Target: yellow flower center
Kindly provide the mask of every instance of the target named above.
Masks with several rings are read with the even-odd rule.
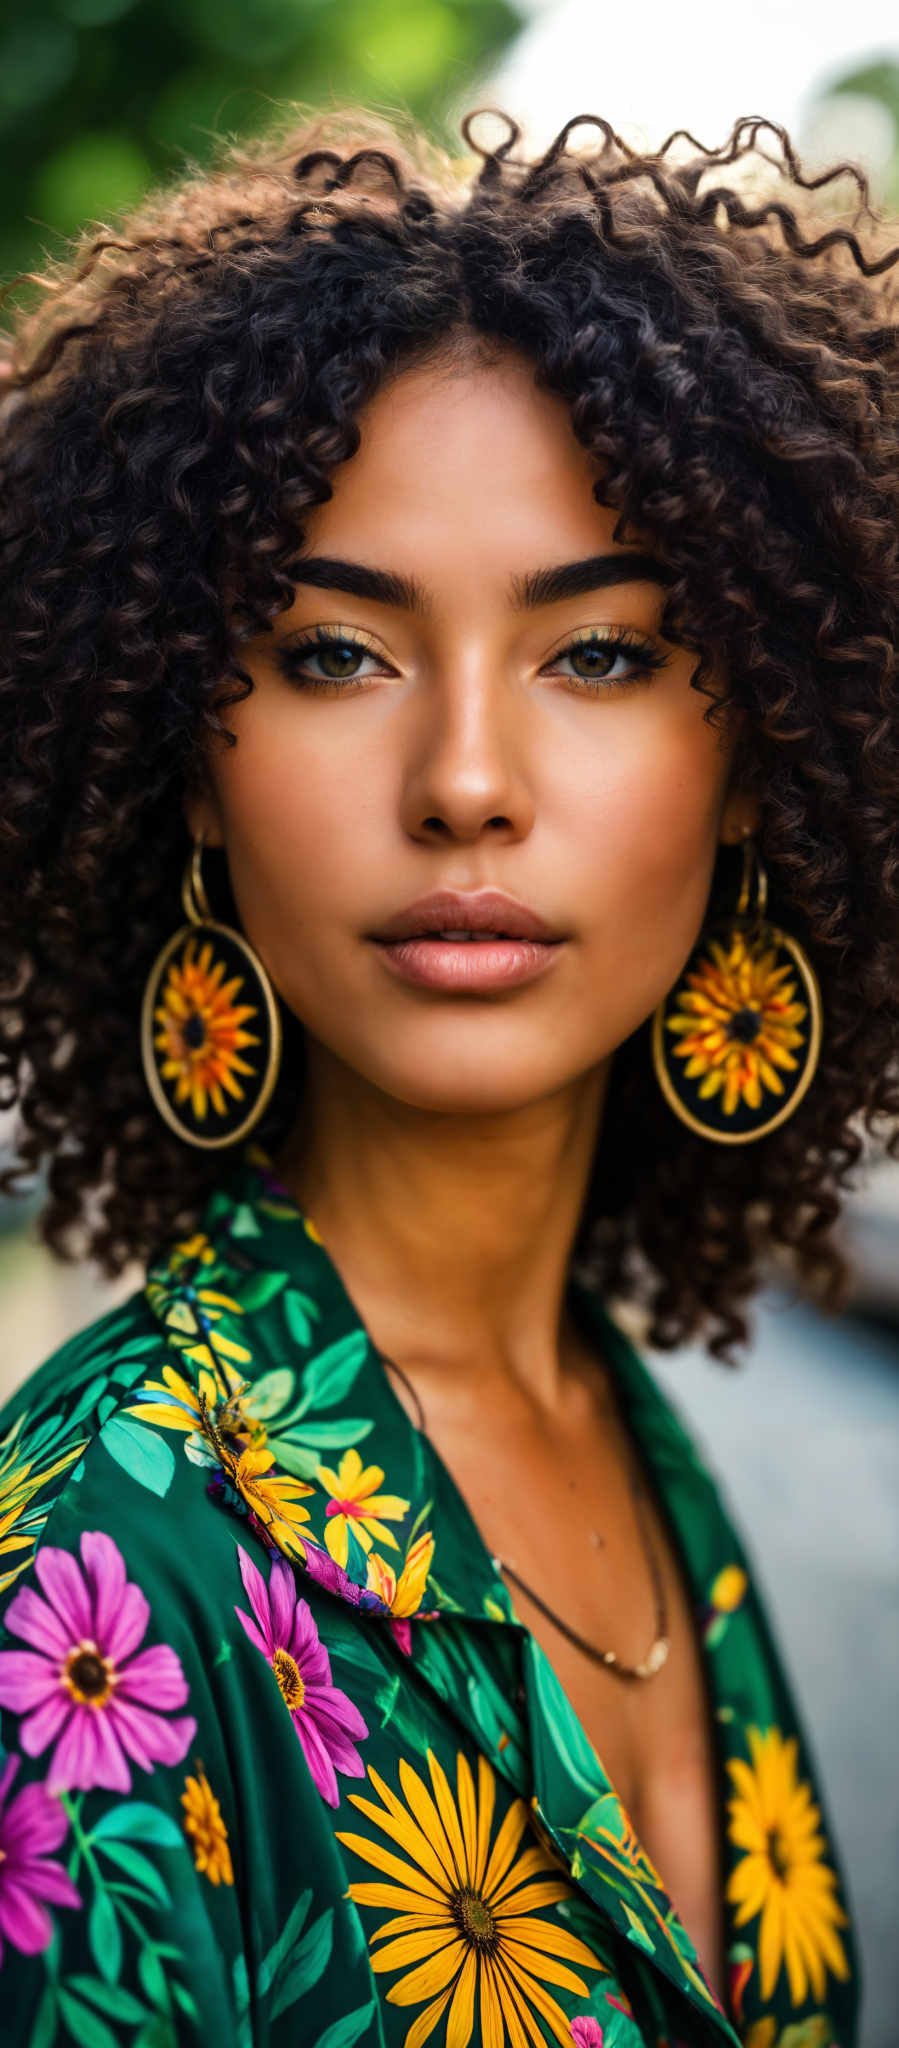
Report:
[[[274,1652],[272,1663],[278,1685],[288,1709],[296,1710],[302,1706],[305,1696],[305,1687],[296,1662],[283,1647],[278,1647]]]
[[[766,1847],[769,1861],[776,1876],[783,1882],[789,1875],[791,1866],[789,1854],[779,1829],[773,1828],[768,1830]]]
[[[498,1945],[497,1923],[493,1914],[483,1899],[468,1887],[452,1892],[449,1901],[450,1910],[464,1938],[478,1949],[493,1951]]]
[[[103,1706],[111,1695],[116,1677],[112,1660],[101,1656],[93,1640],[85,1640],[68,1654],[61,1679],[75,1701],[95,1707]]]

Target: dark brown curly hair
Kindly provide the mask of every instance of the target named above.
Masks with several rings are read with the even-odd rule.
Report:
[[[892,302],[899,251],[852,164],[807,179],[783,128],[744,118],[716,151],[678,130],[658,152],[635,153],[599,116],[577,116],[539,158],[518,156],[514,122],[492,150],[461,123],[469,158],[450,158],[406,124],[356,107],[317,118],[292,106],[257,145],[225,144],[211,172],[192,169],[130,213],[119,232],[95,230],[33,280],[37,301],[18,317],[0,440],[0,534],[5,620],[1,658],[0,1105],[19,1105],[18,1156],[0,1177],[5,1193],[46,1167],[48,1192],[39,1232],[58,1257],[92,1256],[108,1276],[192,1227],[232,1156],[184,1146],[152,1106],[138,1053],[141,1000],[150,965],[180,919],[180,880],[189,847],[182,792],[203,785],[209,738],[229,736],[218,713],[253,689],[240,648],[292,603],[304,512],[330,496],[330,474],[359,448],[358,414],[388,374],[460,347],[517,349],[569,407],[576,436],[597,459],[596,501],[618,511],[615,539],[638,527],[672,571],[661,631],[699,656],[692,686],[708,692],[712,664],[723,665],[728,694],[704,715],[743,711],[742,769],[761,799],[760,839],[777,919],[807,947],[821,981],[826,1029],[818,1077],[795,1116],[755,1146],[708,1145],[676,1123],[653,1081],[645,1025],[618,1052],[575,1255],[603,1291],[646,1301],[652,1341],[670,1346],[702,1326],[721,1357],[746,1333],[740,1309],[766,1252],[782,1248],[836,1302],[843,1268],[829,1235],[866,1129],[893,1134],[899,1098],[894,1062],[899,990],[899,339]],[[303,1076],[303,1027],[282,1006],[286,1056],[257,1140],[275,1150],[297,1115]],[[209,851],[206,877],[214,914],[237,924],[223,852]],[[850,178],[853,204],[833,205],[838,178]]]

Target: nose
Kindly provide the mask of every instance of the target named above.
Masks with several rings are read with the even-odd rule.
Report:
[[[527,709],[501,678],[491,672],[485,658],[454,663],[418,701],[417,718],[404,771],[401,806],[403,827],[414,839],[475,843],[485,830],[510,842],[526,836],[533,826],[535,811],[533,780],[527,764]]]

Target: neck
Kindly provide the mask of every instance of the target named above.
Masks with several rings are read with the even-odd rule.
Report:
[[[307,1098],[294,1130],[272,1163],[280,1179],[316,1228],[380,1350],[414,1372],[419,1389],[438,1383],[512,1379],[540,1406],[552,1409],[558,1400],[566,1341],[564,1301],[570,1257],[583,1207],[599,1126],[608,1069],[597,1067],[553,1096],[514,1111],[469,1116],[422,1111],[376,1091],[314,1041],[307,1046]]]

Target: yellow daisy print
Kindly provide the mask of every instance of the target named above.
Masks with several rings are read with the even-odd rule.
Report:
[[[350,1525],[366,1553],[370,1550],[374,1538],[398,1550],[397,1540],[386,1524],[387,1519],[401,1520],[411,1506],[409,1501],[396,1496],[378,1494],[377,1489],[384,1480],[384,1470],[375,1466],[363,1467],[359,1451],[352,1447],[342,1458],[337,1472],[322,1465],[318,1467],[317,1476],[331,1495],[326,1508],[325,1542],[330,1555],[344,1569],[348,1559],[348,1530]]]
[[[581,1939],[537,1910],[571,1895],[573,1887],[531,1834],[521,1853],[518,1847],[529,1823],[524,1799],[514,1799],[491,1843],[496,1781],[488,1759],[479,1753],[477,1791],[467,1758],[458,1751],[456,1797],[433,1750],[426,1751],[432,1791],[405,1758],[398,1763],[405,1804],[370,1765],[367,1774],[383,1805],[353,1792],[346,1796],[387,1839],[387,1843],[339,1830],[337,1838],[383,1875],[378,1882],[351,1882],[347,1894],[356,1904],[385,1909],[390,1915],[371,1937],[373,1971],[403,1971],[386,1992],[387,2002],[402,2006],[424,2004],[404,2037],[403,2048],[423,2048],[448,2005],[445,2048],[466,2048],[472,2037],[485,2048],[545,2048],[544,2022],[563,2048],[571,2048],[571,2022],[547,1987],[552,1984],[585,1998],[590,1989],[574,1967],[602,1971],[606,1967]]]
[[[184,1826],[186,1832],[192,1837],[195,1865],[200,1872],[205,1873],[213,1884],[233,1884],[233,1871],[227,1835],[218,1800],[212,1792],[202,1764],[197,1762],[197,1777],[189,1775],[185,1778],[185,1790],[180,1797],[186,1811]]]
[[[271,1469],[275,1462],[275,1454],[263,1444],[246,1446],[236,1457],[215,1431],[214,1440],[228,1479],[263,1525],[271,1539],[289,1557],[294,1556],[305,1562],[306,1547],[303,1537],[308,1533],[300,1526],[309,1522],[309,1512],[301,1503],[302,1497],[313,1494],[315,1489],[297,1477]]]
[[[804,1040],[798,1027],[807,1015],[807,1006],[798,1000],[792,963],[777,965],[777,949],[772,947],[761,953],[750,950],[741,932],[735,931],[727,948],[713,940],[690,972],[677,999],[680,1007],[667,1019],[667,1027],[680,1041],[674,1048],[676,1056],[686,1061],[685,1078],[701,1080],[698,1093],[704,1100],[720,1094],[723,1114],[731,1116],[741,1102],[755,1110],[761,1108],[764,1090],[779,1096],[784,1093],[783,1070],[795,1071],[798,1063],[794,1055]]]
[[[220,1364],[220,1375],[228,1390],[224,1402],[212,1373],[204,1366],[199,1369],[198,1382],[195,1387],[172,1366],[163,1365],[161,1381],[149,1379],[143,1383],[139,1402],[122,1410],[157,1427],[172,1428],[191,1433],[202,1429],[202,1398],[213,1412],[220,1406],[229,1410],[229,1428],[222,1433],[254,1439],[265,1430],[263,1424],[255,1424],[246,1404],[240,1397],[242,1388],[249,1386],[243,1376],[224,1360]],[[221,1414],[216,1416],[222,1428]]]
[[[417,1613],[421,1605],[435,1550],[435,1541],[431,1532],[423,1532],[409,1548],[405,1563],[398,1577],[390,1565],[374,1551],[370,1551],[367,1560],[366,1582],[368,1589],[377,1593],[396,1618],[405,1619]]]
[[[819,1830],[820,1810],[813,1802],[808,1782],[797,1780],[797,1737],[783,1738],[778,1728],[747,1730],[751,1762],[731,1758],[726,1765],[736,1788],[728,1803],[730,1841],[744,1852],[728,1880],[725,1896],[736,1906],[735,1925],[741,1926],[761,1913],[758,1941],[761,1998],[769,1999],[785,1963],[792,2004],[802,2004],[810,1992],[823,2005],[827,1969],[844,1981],[850,1970],[837,1928],[849,1922],[836,1896],[837,1877],[826,1861],[826,1844]]]
[[[228,1109],[222,1090],[239,1099],[245,1093],[236,1077],[238,1073],[252,1075],[254,1069],[240,1057],[240,1050],[261,1041],[243,1027],[257,1012],[255,1005],[234,1003],[245,977],[238,975],[223,983],[226,966],[222,958],[212,967],[213,942],[207,940],[197,956],[197,939],[189,939],[179,960],[171,962],[154,1016],[159,1028],[153,1041],[162,1058],[160,1069],[163,1079],[174,1082],[175,1104],[189,1100],[198,1119],[206,1117],[210,1102],[220,1116]]]
[[[47,1503],[31,1508],[33,1497],[80,1457],[89,1440],[86,1436],[70,1445],[57,1457],[42,1462],[40,1457],[22,1456],[23,1434],[28,1420],[27,1411],[20,1415],[0,1445],[0,1560],[0,1593],[4,1592],[32,1562],[38,1535],[48,1516],[52,1502],[48,1495]],[[20,1553],[12,1563],[13,1553]]]

